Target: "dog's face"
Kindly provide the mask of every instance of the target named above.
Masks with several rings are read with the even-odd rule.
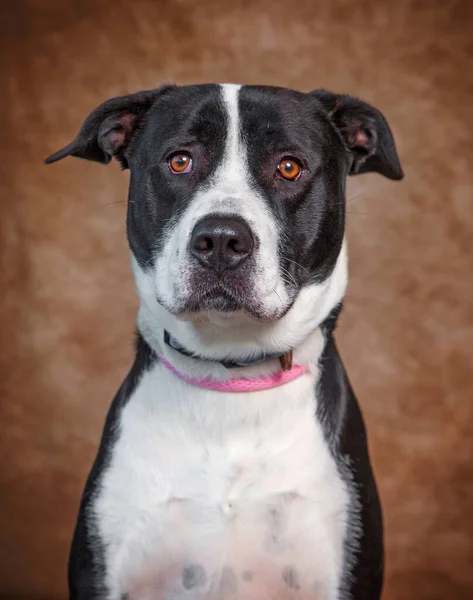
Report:
[[[160,305],[178,319],[197,320],[202,314],[218,316],[242,315],[257,322],[274,322],[282,319],[302,296],[314,308],[330,287],[331,278],[338,268],[344,290],[345,268],[340,263],[344,232],[346,175],[375,170],[392,179],[401,179],[402,173],[390,129],[380,112],[359,100],[322,91],[306,94],[283,88],[225,85],[203,85],[182,87],[170,86],[108,101],[90,114],[74,142],[50,158],[49,162],[71,155],[107,163],[113,155],[131,171],[127,228],[139,290],[143,303]]]

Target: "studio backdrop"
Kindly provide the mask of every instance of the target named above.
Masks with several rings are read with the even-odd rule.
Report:
[[[350,180],[347,205],[350,284],[337,336],[341,352],[366,418],[371,452],[384,507],[387,557],[385,600],[470,600],[473,596],[473,276],[473,139],[472,3],[468,1],[362,0],[235,1],[179,0],[3,0],[0,10],[0,59],[2,66],[0,176],[0,283],[0,597],[65,600],[67,555],[82,489],[97,448],[106,411],[132,360],[132,340],[137,306],[124,233],[128,176],[115,164],[107,166],[70,159],[46,168],[42,159],[71,140],[88,112],[112,96],[154,87],[162,83],[234,82],[282,85],[306,91],[320,87],[358,95],[383,111],[392,127],[406,176],[400,184],[369,174]]]

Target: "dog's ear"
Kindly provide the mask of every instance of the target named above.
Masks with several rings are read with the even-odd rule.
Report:
[[[325,109],[328,115],[342,136],[349,150],[351,158],[350,175],[359,174],[369,172],[377,172],[390,179],[399,180],[403,178],[403,171],[398,156],[393,136],[389,126],[382,113],[372,106],[352,96],[337,94],[324,90],[315,90],[309,94],[318,99]]]
[[[144,91],[129,95],[110,99],[93,110],[85,120],[76,137],[70,144],[48,157],[45,161],[48,165],[69,156],[76,157],[108,164],[113,156],[118,160],[124,169],[129,167],[124,153],[132,137],[138,126],[158,97],[169,90],[174,86],[164,86],[155,90]]]

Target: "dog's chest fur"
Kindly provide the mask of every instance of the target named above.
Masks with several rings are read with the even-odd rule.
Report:
[[[150,371],[146,372],[120,414],[117,436],[108,466],[103,474],[96,499],[91,505],[89,516],[96,524],[105,552],[106,577],[110,592],[109,600],[128,598],[132,600],[209,600],[287,598],[336,600],[343,575],[343,554],[349,495],[325,440],[321,426],[316,417],[316,374],[307,375],[283,387],[251,394],[227,394],[189,387],[157,363]]]

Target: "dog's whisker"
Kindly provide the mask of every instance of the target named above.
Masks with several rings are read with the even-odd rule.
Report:
[[[117,200],[119,201],[115,201],[103,204],[98,206],[97,209],[99,209],[107,207],[113,205],[119,204],[123,204],[127,202],[126,200]],[[130,203],[133,203],[131,200]]]
[[[273,289],[273,291],[278,298],[281,304],[281,307],[284,308],[284,304],[279,294],[276,289]]]
[[[357,194],[346,199],[346,203],[352,202],[357,199],[361,197],[367,193],[365,191]]]
[[[298,285],[297,282],[294,277],[288,270],[281,266],[282,267],[280,267],[283,274],[283,275],[286,274],[294,284],[297,289]]]
[[[311,276],[311,274],[308,270],[308,269],[303,266],[299,263],[298,262],[288,258],[283,259],[294,264],[299,267],[303,270],[310,276]]]

